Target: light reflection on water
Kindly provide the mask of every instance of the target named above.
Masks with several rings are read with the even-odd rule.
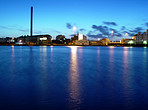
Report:
[[[134,108],[146,105],[148,101],[148,70],[147,72],[148,62],[147,56],[148,48],[110,47],[79,47],[75,46],[63,47],[57,47],[53,46],[49,47],[45,46],[35,47],[26,47],[22,46],[22,47],[13,46],[11,47],[5,47],[1,48],[0,55],[2,57],[0,61],[2,66],[0,68],[0,86],[1,92],[0,97],[4,100],[2,106],[6,108],[11,101],[12,105],[14,105],[9,108],[17,107],[13,104],[18,104],[17,106],[24,108],[24,106],[30,104],[31,108],[49,109],[51,108],[55,109],[60,108],[65,109],[79,109],[84,108],[89,109],[93,108],[95,109],[99,108],[108,106],[109,108],[116,107],[116,109],[130,108]],[[10,102],[7,99],[11,100]]]
[[[110,65],[109,64],[110,69],[108,70],[112,73],[111,77],[113,74],[114,66],[113,62],[114,64],[114,48],[110,48],[109,53],[110,57],[109,55],[109,59]]]
[[[77,49],[78,47],[73,46],[69,47],[71,48],[71,57],[70,70],[69,75],[70,73],[69,77],[70,85],[69,83],[70,88],[69,86],[70,90],[69,89],[70,100],[69,98],[70,105],[70,109],[75,109],[77,108],[78,110],[78,106],[81,104],[80,91],[80,87],[81,89],[80,84],[79,76],[80,74],[78,72],[78,64],[77,53]]]
[[[40,62],[41,66],[40,71],[41,74],[39,80],[40,78],[39,83],[40,88],[42,95],[43,93],[41,101],[42,100],[43,100],[47,98],[47,94],[48,82],[47,84],[48,80],[47,82],[48,78],[47,74],[48,76],[48,72],[47,67],[48,69],[47,61],[48,57],[47,56],[47,46],[40,46]]]
[[[132,58],[132,51],[131,53],[132,49],[131,51],[132,48],[125,47],[124,49],[123,47],[123,92],[125,99],[125,103],[126,101],[125,105],[127,108],[130,104],[131,99],[130,98],[131,92],[133,92],[131,83],[132,77],[132,73],[130,72],[130,68],[131,69],[129,65],[132,65],[132,59],[131,56]],[[130,58],[131,58],[130,60],[129,58]]]
[[[148,58],[147,53],[147,48],[144,48],[143,57],[143,71],[144,71],[142,75],[145,77],[141,77],[144,79],[142,79],[144,86],[147,86],[145,82],[146,81],[148,81],[146,79],[148,78],[148,74],[146,73],[148,73],[147,62],[148,61],[147,56]]]

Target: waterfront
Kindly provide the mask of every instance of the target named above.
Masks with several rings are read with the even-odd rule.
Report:
[[[148,109],[148,69],[147,71],[148,63],[148,48],[138,47],[111,47],[87,46],[85,47],[71,46],[68,47],[64,46],[10,46],[0,46],[0,109],[3,110],[13,110],[11,109],[21,110],[25,109],[26,110],[30,109],[35,110],[39,109],[42,110],[56,109],[60,110],[73,109],[88,109],[92,110],[94,109],[99,110],[109,109],[120,110],[134,110],[136,109],[141,110]]]

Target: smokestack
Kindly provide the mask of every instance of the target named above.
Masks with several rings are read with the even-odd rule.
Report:
[[[30,35],[32,38],[33,28],[33,7],[31,7],[31,26]]]

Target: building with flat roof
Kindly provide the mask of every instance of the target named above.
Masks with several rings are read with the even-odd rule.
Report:
[[[22,45],[20,44],[25,45],[23,44],[32,45],[48,45],[52,43],[52,36],[48,35],[35,35],[33,36],[22,36],[17,38],[17,40],[16,44],[19,44]]]
[[[143,33],[139,32],[138,33],[135,37],[136,41],[136,44],[147,44],[148,40],[148,29],[147,31]]]

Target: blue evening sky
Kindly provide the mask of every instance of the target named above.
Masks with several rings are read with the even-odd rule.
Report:
[[[118,39],[124,38],[127,31],[129,37],[135,34],[140,31],[141,32],[145,32],[148,27],[148,0],[0,0],[0,37],[17,37],[23,35],[29,35],[30,23],[30,7],[33,6],[34,8],[34,35],[41,34],[51,34],[54,39],[57,35],[62,34],[69,38],[75,33],[72,28],[73,26],[77,26],[77,31],[85,35],[90,39],[95,39],[99,38],[110,37],[111,31],[114,31],[114,36]]]

